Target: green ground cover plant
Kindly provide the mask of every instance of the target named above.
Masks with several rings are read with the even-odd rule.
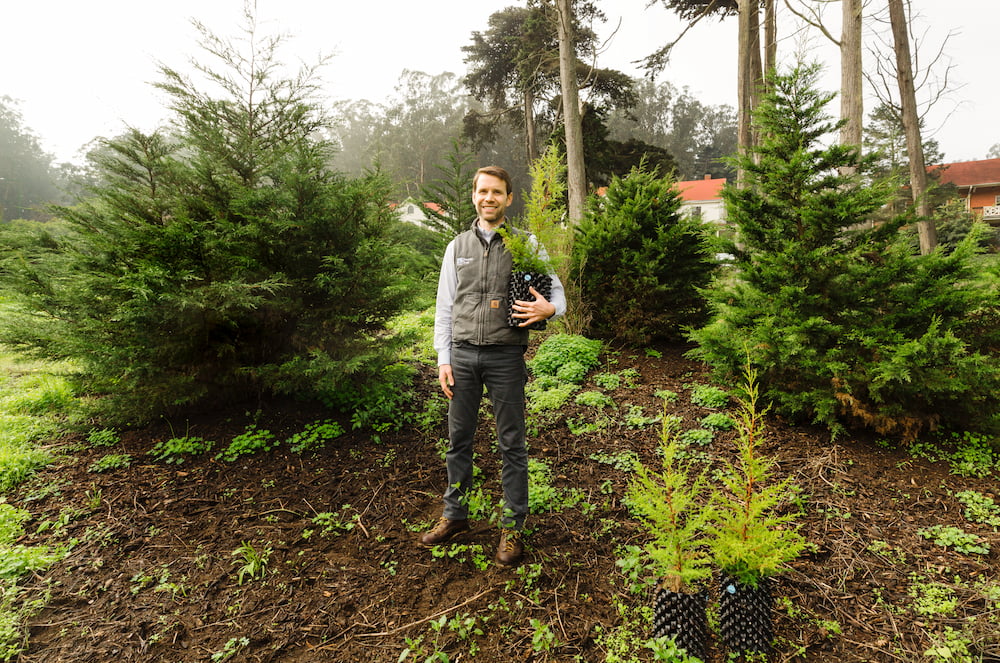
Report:
[[[90,430],[87,435],[87,442],[90,446],[97,447],[109,447],[118,444],[121,440],[119,433],[116,430],[108,428],[96,428]]]
[[[132,463],[133,459],[130,454],[106,454],[87,468],[89,472],[99,473],[112,471],[129,467]]]
[[[557,376],[562,381],[567,382],[566,377],[578,378],[573,383],[581,383],[586,372],[597,366],[603,345],[600,341],[579,335],[567,334],[554,334],[547,337],[538,347],[533,358],[529,362],[529,366],[537,376]],[[583,374],[579,374],[582,366]],[[558,375],[563,370],[563,376]]]
[[[713,431],[725,431],[735,429],[736,423],[732,417],[724,413],[711,413],[700,420],[700,423],[705,429]]]
[[[294,453],[304,453],[316,451],[328,442],[337,438],[344,434],[344,429],[338,422],[331,420],[312,422],[302,430],[289,437],[286,442]]]
[[[966,490],[957,492],[955,496],[964,507],[963,514],[965,518],[971,522],[983,524],[996,528],[1000,527],[1000,506],[995,503],[994,499],[976,491]]]
[[[599,409],[610,408],[615,408],[615,403],[612,397],[602,392],[596,391],[587,391],[577,394],[574,401],[578,404]]]
[[[917,534],[940,546],[952,549],[963,554],[973,554],[988,555],[990,551],[989,543],[977,535],[967,532],[955,526],[945,525],[933,525],[917,530]]]
[[[172,438],[156,443],[148,453],[156,460],[172,464],[183,464],[187,459],[207,453],[214,447],[215,442],[196,436],[185,436]]]
[[[251,424],[245,432],[233,438],[224,450],[218,453],[215,458],[231,462],[243,456],[269,451],[277,445],[276,436],[269,430],[259,428],[255,425]]]
[[[692,403],[707,408],[724,408],[728,406],[730,402],[730,396],[727,391],[717,386],[704,384],[696,384],[691,387],[690,399]]]

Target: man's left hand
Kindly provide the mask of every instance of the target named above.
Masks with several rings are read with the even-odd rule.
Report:
[[[545,320],[551,317],[555,314],[555,306],[540,294],[534,287],[530,287],[529,292],[535,297],[535,301],[515,300],[513,307],[514,312],[511,317],[523,320],[518,326],[523,327]]]

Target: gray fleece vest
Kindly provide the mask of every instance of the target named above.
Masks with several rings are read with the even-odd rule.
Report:
[[[489,244],[479,235],[474,221],[472,228],[458,235],[455,240],[455,257],[458,282],[453,310],[453,322],[452,337],[453,343],[466,342],[475,345],[527,345],[529,332],[525,329],[510,327],[507,322],[508,304],[508,287],[512,265],[512,259],[499,234],[494,234]]]

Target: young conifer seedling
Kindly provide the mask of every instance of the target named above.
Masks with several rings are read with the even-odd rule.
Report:
[[[662,469],[655,471],[637,463],[634,477],[630,483],[628,493],[641,521],[652,538],[645,549],[662,580],[654,608],[654,636],[671,638],[691,656],[704,660],[707,648],[706,593],[702,587],[711,575],[711,561],[703,540],[703,533],[711,518],[711,508],[706,497],[705,470],[695,471],[688,465],[681,463],[678,452],[684,447],[680,440],[680,418],[667,415],[665,406],[661,426],[660,452],[662,456]]]
[[[791,478],[776,482],[773,478],[776,461],[759,453],[765,439],[764,412],[758,408],[759,389],[756,372],[748,366],[745,370],[745,396],[738,401],[736,457],[722,471],[723,488],[713,494],[714,510],[714,526],[708,542],[715,561],[723,573],[719,609],[720,631],[725,645],[731,653],[769,652],[773,635],[769,578],[779,573],[785,564],[798,556],[806,543],[792,522],[796,514],[779,514],[777,508],[792,497]]]

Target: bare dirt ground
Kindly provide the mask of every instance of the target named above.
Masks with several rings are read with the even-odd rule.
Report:
[[[629,474],[606,460],[629,449],[653,464],[660,427],[627,428],[622,415],[634,404],[653,416],[661,410],[656,390],[669,389],[681,396],[668,410],[693,428],[710,411],[690,403],[690,384],[707,381],[702,366],[683,357],[683,347],[666,347],[659,358],[623,350],[602,371],[638,370],[636,385],[606,391],[617,403],[617,422],[597,432],[573,435],[565,421],[594,419],[594,411],[572,403],[542,425],[530,442],[532,455],[550,465],[555,488],[582,490],[582,503],[532,516],[525,560],[516,571],[492,564],[497,538],[496,526],[481,520],[441,558],[414,544],[419,532],[437,519],[445,477],[437,440],[445,435],[444,423],[429,434],[409,425],[374,442],[368,432],[348,432],[314,454],[294,454],[287,446],[227,463],[208,454],[177,465],[150,460],[152,445],[183,433],[226,443],[253,422],[284,439],[330,413],[291,402],[263,404],[254,416],[242,409],[126,432],[114,448],[74,447],[8,500],[34,514],[27,531],[44,530],[33,542],[58,544],[77,539],[69,556],[44,574],[22,583],[34,592],[49,592],[46,606],[31,619],[25,663],[196,661],[557,661],[653,660],[641,647],[637,658],[608,658],[623,647],[612,638],[639,643],[650,635],[636,628],[635,609],[651,605],[651,590],[618,563],[626,546],[643,545],[645,537],[622,503]],[[966,633],[971,660],[1000,661],[995,608],[977,587],[997,579],[1000,538],[991,528],[966,521],[954,493],[965,489],[995,496],[996,479],[952,475],[949,465],[878,445],[870,435],[831,439],[824,430],[787,424],[772,415],[765,449],[801,489],[802,531],[813,546],[776,580],[776,661],[838,662],[966,660],[928,652],[949,628]],[[989,555],[960,554],[918,536],[918,529],[935,524],[956,525],[993,545]],[[914,610],[914,583],[938,583],[958,604],[949,614],[923,615]],[[480,459],[486,496],[499,496],[499,461],[490,448],[491,420],[480,426]],[[263,579],[238,576],[247,559],[235,552],[245,542],[267,557]],[[131,454],[132,465],[104,473],[88,469],[107,453]],[[717,433],[708,451],[715,456],[730,453],[732,433]],[[420,400],[436,390],[436,374],[427,368],[419,381]],[[336,522],[354,523],[350,530],[322,531]],[[711,660],[726,660],[715,644]]]

